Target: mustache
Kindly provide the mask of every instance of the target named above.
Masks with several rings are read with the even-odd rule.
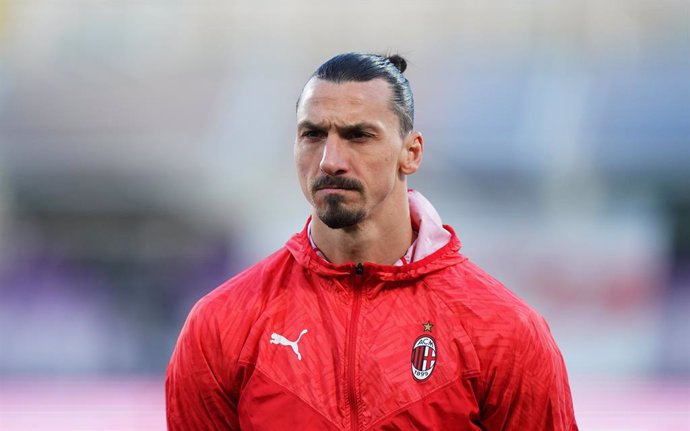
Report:
[[[358,180],[350,178],[344,177],[325,175],[321,175],[314,180],[311,188],[313,192],[326,188],[336,188],[349,190],[362,191],[364,186]]]

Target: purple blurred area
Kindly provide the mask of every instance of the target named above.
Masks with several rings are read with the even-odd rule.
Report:
[[[6,245],[10,246],[0,271],[0,319],[3,351],[0,373],[27,375],[103,373],[161,373],[182,321],[196,300],[232,273],[232,260],[226,232],[204,231],[170,214],[147,213],[56,211],[32,208],[16,215],[16,229],[8,235]]]
[[[164,399],[161,389],[163,382],[160,378],[150,378],[139,376],[135,378],[124,378],[115,376],[105,377],[96,377],[87,378],[57,379],[25,379],[4,381],[0,396],[0,427],[4,430],[72,430],[76,431],[97,430],[165,430]]]
[[[570,371],[577,420],[583,430],[690,430],[690,79],[690,6],[682,0],[474,2],[383,2],[339,5],[309,0],[283,2],[162,1],[0,0],[0,430],[66,429],[164,429],[163,374],[181,326],[193,303],[214,287],[277,248],[302,227],[310,209],[301,194],[293,167],[294,103],[307,77],[327,58],[342,51],[399,52],[410,60],[407,73],[416,99],[416,126],[426,137],[423,168],[408,181],[428,197],[461,237],[463,252],[546,316]]]

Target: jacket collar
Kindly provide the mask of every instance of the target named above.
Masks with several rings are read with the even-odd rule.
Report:
[[[408,198],[410,203],[411,223],[416,229],[418,234],[417,238],[408,251],[406,255],[412,262],[401,265],[380,265],[363,261],[366,275],[375,277],[384,281],[406,280],[420,277],[426,274],[465,260],[458,252],[461,244],[454,231],[450,226],[442,224],[440,217],[431,204],[420,193],[413,190],[408,190]],[[348,276],[354,274],[357,263],[348,263],[340,265],[334,265],[324,259],[313,245],[309,237],[309,228],[311,221],[309,217],[302,232],[295,235],[287,242],[286,246],[298,263],[313,272],[325,276],[335,277]]]

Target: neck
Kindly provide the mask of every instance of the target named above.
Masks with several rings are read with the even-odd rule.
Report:
[[[411,225],[409,205],[406,195],[401,201],[397,208],[390,210],[388,214],[381,214],[377,217],[367,217],[355,226],[344,229],[332,229],[326,226],[315,214],[312,219],[312,237],[317,246],[330,262],[337,265],[352,262],[368,262],[385,265],[392,265],[402,256],[403,256],[414,240],[414,235]]]

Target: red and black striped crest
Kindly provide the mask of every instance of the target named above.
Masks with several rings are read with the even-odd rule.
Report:
[[[437,350],[435,341],[430,335],[421,335],[415,342],[412,349],[411,364],[413,377],[418,381],[423,381],[429,378],[435,367],[437,360]]]

